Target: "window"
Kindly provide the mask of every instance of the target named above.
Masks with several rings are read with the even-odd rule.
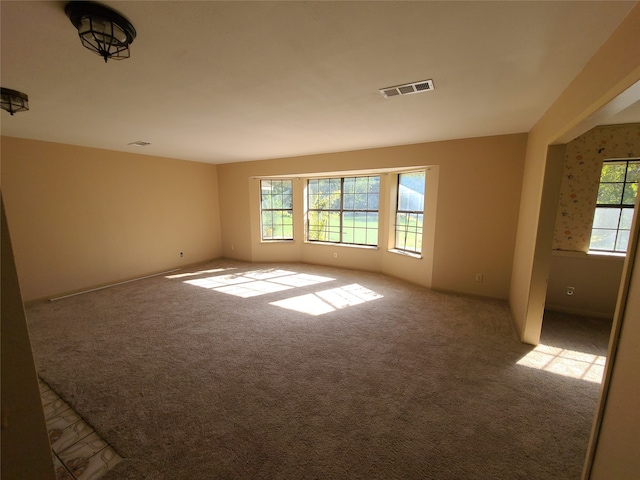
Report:
[[[261,180],[261,220],[262,240],[293,240],[292,180]]]
[[[422,247],[422,239],[424,208],[425,182],[425,171],[419,172],[402,173],[398,175],[397,206],[396,211],[395,234],[395,249],[417,253],[421,253]]]
[[[605,161],[601,173],[599,188],[590,242],[589,250],[626,253],[629,240],[630,230],[634,212],[634,207],[638,189],[638,183],[640,176],[640,159],[626,160]]]
[[[313,241],[376,246],[378,242],[378,215],[380,180],[379,176],[309,179],[307,187],[308,209],[307,240]]]

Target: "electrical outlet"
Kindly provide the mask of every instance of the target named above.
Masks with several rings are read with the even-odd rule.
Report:
[[[184,255],[183,251],[182,253],[181,251],[179,254],[180,257],[183,257]]]
[[[568,296],[572,296],[573,295],[575,291],[575,287],[572,286],[568,286],[566,289],[566,293]]]
[[[337,252],[334,252],[333,254],[333,258],[336,259],[338,256]]]
[[[483,274],[479,273],[477,275],[476,273],[475,281],[478,282],[483,282]]]

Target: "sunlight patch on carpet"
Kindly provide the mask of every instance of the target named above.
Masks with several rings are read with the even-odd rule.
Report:
[[[244,298],[248,298],[276,292],[291,289],[292,287],[270,282],[256,280],[251,282],[213,288],[215,291],[232,295]]]
[[[352,284],[345,286],[304,295],[293,297],[283,300],[269,303],[272,305],[291,310],[316,316],[324,314],[340,309],[364,303],[376,299],[383,298],[383,296],[358,284]]]
[[[187,280],[184,283],[244,298],[248,298],[286,290],[299,287],[304,287],[335,280],[334,278],[316,275],[302,274],[291,271],[276,269],[264,269],[234,274],[226,274],[197,279]]]
[[[601,383],[605,365],[606,357],[582,352],[574,351],[541,344],[517,362],[516,364],[545,371],[552,373],[596,383]]]
[[[203,270],[201,271],[184,273],[165,276],[165,278],[170,279],[177,279],[191,276],[195,276],[204,274],[213,273],[217,273],[230,270],[234,270],[237,268],[216,268],[218,269]]]

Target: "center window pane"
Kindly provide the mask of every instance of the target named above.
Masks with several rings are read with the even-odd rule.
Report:
[[[369,177],[352,177],[321,179],[312,179],[308,181],[308,241],[316,241],[363,245],[378,245],[378,213],[380,181],[380,177],[376,176]]]

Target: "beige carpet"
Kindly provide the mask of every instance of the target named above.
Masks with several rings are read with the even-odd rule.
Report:
[[[39,375],[125,459],[103,478],[114,479],[579,479],[600,385],[518,364],[533,348],[518,343],[505,302],[433,292],[383,275],[297,264],[252,264],[220,260],[166,277],[156,277],[28,308],[27,315]],[[561,315],[550,318],[546,343],[559,348],[605,355],[607,338],[607,322],[592,320],[584,322]]]

